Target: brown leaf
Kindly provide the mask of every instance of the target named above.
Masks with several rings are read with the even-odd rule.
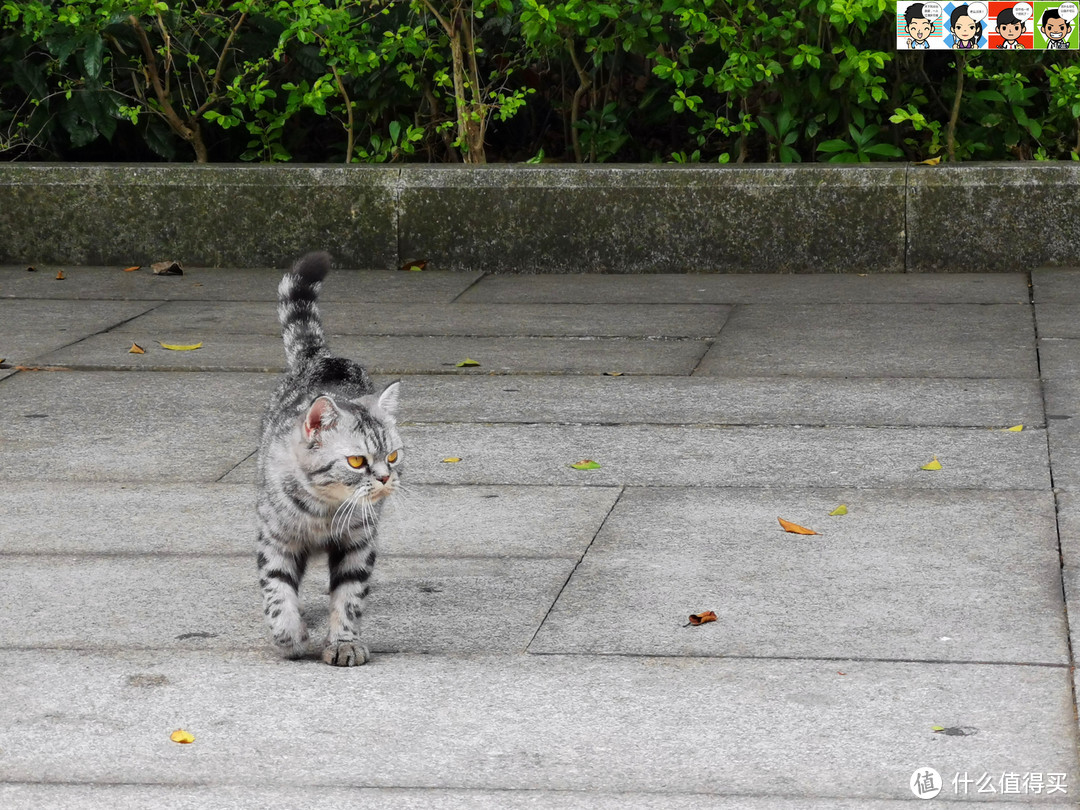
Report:
[[[403,271],[422,271],[428,262],[426,259],[420,259],[405,262],[400,269]]]
[[[790,522],[781,518],[777,518],[780,524],[786,532],[804,535],[816,535],[820,533],[812,530]]]
[[[61,270],[59,270],[55,278],[57,280],[63,280],[66,278],[64,272]]]
[[[717,617],[714,611],[709,610],[689,616],[689,624],[694,626],[717,621]]]
[[[124,268],[123,272],[133,272],[138,270],[141,269],[141,265],[135,265],[137,266],[132,266]]]
[[[159,275],[183,275],[183,269],[180,262],[174,261],[164,261],[151,264],[151,268],[154,274]]]
[[[33,266],[29,266],[25,269],[29,272],[35,272],[36,270],[37,269]]]
[[[145,350],[136,343],[134,341],[128,353],[139,354],[145,354]]]

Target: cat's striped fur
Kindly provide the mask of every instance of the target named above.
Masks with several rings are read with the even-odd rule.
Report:
[[[298,589],[311,553],[326,551],[330,570],[330,624],[321,656],[325,662],[343,667],[366,663],[370,653],[360,639],[360,623],[376,556],[375,542],[383,501],[401,485],[402,449],[395,422],[399,385],[396,381],[377,393],[362,365],[329,354],[316,301],[331,262],[326,253],[310,253],[299,259],[280,281],[278,311],[288,364],[287,372],[269,401],[262,423],[257,466],[257,564],[266,617],[275,643],[286,656],[301,657],[306,653],[308,636],[300,610]]]

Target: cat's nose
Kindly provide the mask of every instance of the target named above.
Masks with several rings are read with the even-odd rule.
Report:
[[[389,475],[384,475],[386,476],[375,476],[378,481],[384,484],[387,483],[390,477]]]

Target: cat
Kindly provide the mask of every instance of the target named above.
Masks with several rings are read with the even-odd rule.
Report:
[[[404,454],[396,426],[400,381],[394,381],[377,393],[365,369],[354,361],[330,356],[316,300],[331,263],[329,254],[318,252],[302,256],[283,277],[278,287],[278,309],[288,368],[269,402],[262,420],[257,462],[257,566],[266,617],[276,646],[286,657],[298,658],[306,655],[308,635],[300,610],[298,591],[310,554],[323,551],[328,554],[330,603],[329,630],[321,655],[323,662],[338,666],[357,666],[370,660],[369,648],[360,641],[360,624],[375,558],[378,523],[386,498],[400,488]]]

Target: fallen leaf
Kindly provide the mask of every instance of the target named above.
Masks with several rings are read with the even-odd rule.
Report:
[[[189,744],[194,742],[194,736],[189,732],[179,728],[170,735],[170,739],[174,742],[184,744]]]
[[[820,533],[812,530],[790,522],[778,517],[779,523],[786,532],[804,535],[816,535]]]
[[[932,731],[936,733],[943,731],[944,731],[944,727],[936,725],[932,727]]]
[[[63,271],[59,270],[55,278],[57,280],[64,280],[66,277]]]
[[[463,460],[459,457],[448,457],[442,459],[442,463],[457,463]]]
[[[935,454],[932,461],[926,464],[921,466],[920,469],[930,471],[935,471],[943,469]]]
[[[158,341],[162,348],[175,351],[189,351],[198,349],[202,347],[203,343],[201,342],[194,344],[187,345],[167,344]]]
[[[132,272],[141,269],[141,265],[135,265],[137,266],[132,266],[125,268],[124,267],[124,272]]]
[[[717,617],[714,611],[709,610],[696,614],[689,615],[689,624],[694,626],[717,621]]]
[[[622,376],[624,372],[604,372],[604,376],[609,376],[613,377]]]
[[[941,162],[942,158],[941,156],[936,156],[938,157],[931,158],[921,161],[916,162],[916,165],[921,165],[936,166]]]
[[[145,350],[136,343],[134,341],[131,347],[127,353],[140,354],[145,354]]]
[[[164,261],[151,264],[151,268],[154,274],[159,275],[183,275],[183,269],[180,263],[176,261]]]
[[[465,367],[480,366],[480,363],[470,358],[467,358],[462,361],[455,364],[456,367]]]
[[[36,268],[33,266],[29,266],[25,269],[29,272],[36,272]]]
[[[570,465],[573,468],[579,470],[589,470],[602,468],[600,464],[590,459],[585,459],[581,461]]]
[[[403,271],[422,271],[428,262],[426,259],[409,261],[403,264],[400,269]]]
[[[1006,429],[1007,432],[1021,432],[1023,429],[1023,425],[1019,424]]]
[[[846,515],[848,512],[846,505],[841,504],[828,514],[831,516],[837,516]]]
[[[837,671],[837,674],[843,676],[847,675],[846,674],[845,672],[841,671]]]

